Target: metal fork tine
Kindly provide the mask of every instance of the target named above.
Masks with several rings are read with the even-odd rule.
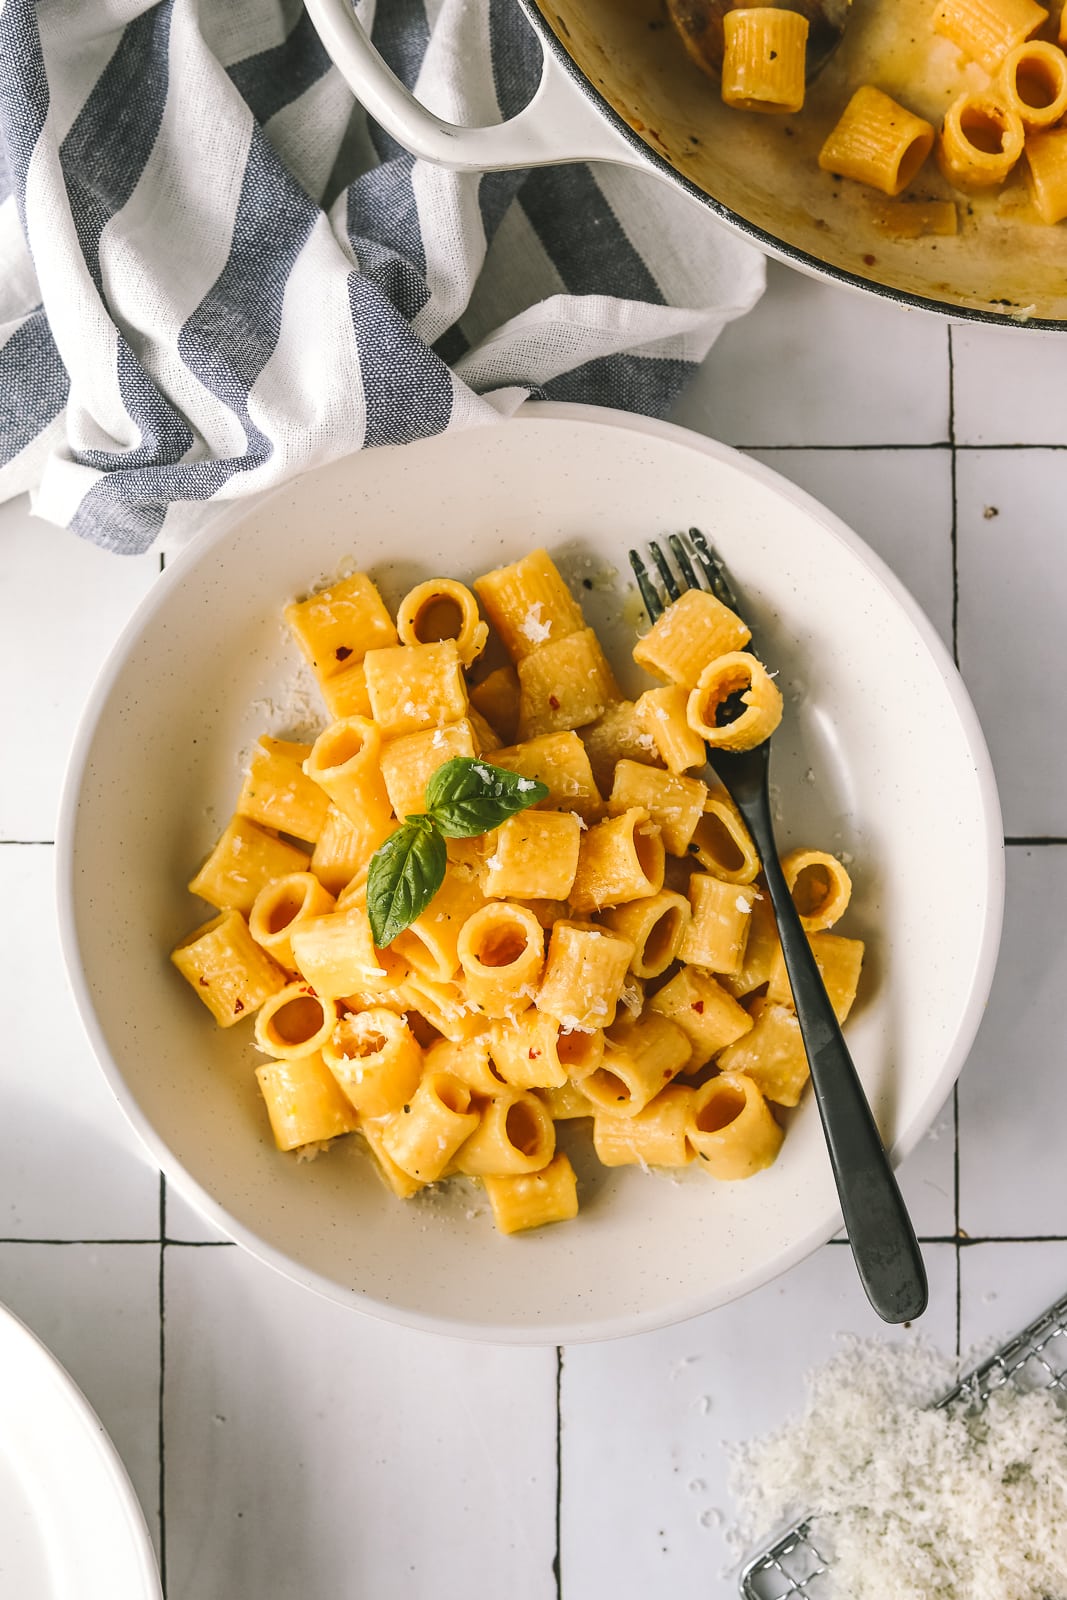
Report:
[[[668,543],[684,582],[689,588],[701,588],[702,584],[693,565],[687,548],[680,534],[670,534],[668,538]]]
[[[649,549],[665,588],[671,600],[676,602],[680,597],[681,591],[673,571],[666,557],[659,544],[654,540],[649,540]]]
[[[629,558],[650,622],[655,622],[664,610],[664,603],[653,583],[638,552],[632,548],[629,552]]]
[[[689,530],[689,535],[695,549],[698,561],[716,598],[735,612],[739,612],[739,602],[726,576],[725,569],[700,529],[694,527]]]

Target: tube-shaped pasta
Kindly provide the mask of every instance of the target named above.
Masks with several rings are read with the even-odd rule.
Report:
[[[640,724],[652,739],[660,757],[671,773],[680,774],[691,768],[704,765],[707,759],[703,741],[691,728],[687,719],[687,708],[690,691],[679,685],[671,685],[643,692],[636,703],[635,712]]]
[[[236,813],[264,826],[313,843],[318,838],[325,820],[329,799],[322,789],[304,774],[303,763],[310,753],[311,745],[278,739],[264,735],[257,741],[236,807]]]
[[[693,1158],[693,1151],[686,1138],[693,1090],[686,1086],[670,1084],[635,1115],[601,1112],[594,1113],[593,1137],[596,1153],[602,1164],[611,1167],[630,1165],[677,1167],[688,1165]]]
[[[780,723],[783,707],[782,696],[765,668],[753,655],[743,652],[735,652],[719,658],[708,665],[688,697],[687,714],[690,727],[710,746],[726,750],[748,750],[763,742]]]
[[[283,615],[303,654],[321,682],[337,675],[351,662],[361,662],[367,650],[396,644],[397,635],[393,622],[374,583],[365,573],[355,574],[286,607]]]
[[[555,1018],[569,1030],[590,1031],[608,1026],[613,1021],[634,951],[633,941],[591,924],[564,919],[555,923],[551,932],[542,983],[536,1002],[539,1010]]]
[[[804,103],[806,72],[806,49],[809,26],[808,18],[792,10],[764,5],[725,11],[722,19],[724,42],[721,88],[723,102],[736,109],[766,113],[792,113],[800,111]]]
[[[582,729],[581,737],[589,758],[597,785],[606,792],[610,790],[620,763],[648,765],[654,768],[660,765],[661,759],[651,736],[637,719],[635,701],[620,700],[607,708],[600,718]]]
[[[385,737],[391,738],[456,722],[466,714],[468,702],[465,682],[455,639],[445,639],[435,642],[369,651],[364,662],[367,686],[374,720]]]
[[[660,1013],[679,1026],[689,1039],[693,1052],[690,1071],[700,1067],[719,1051],[752,1029],[752,1019],[731,995],[708,974],[697,968],[687,966],[680,969],[648,1002],[649,1010]]]
[[[519,738],[525,739],[582,727],[599,719],[609,705],[621,698],[620,690],[594,631],[585,627],[539,647],[518,661],[517,668],[520,687]]]
[[[499,1094],[508,1087],[505,1077],[498,1069],[490,1054],[490,1035],[483,1032],[467,1040],[458,1042],[442,1038],[436,1040],[425,1050],[423,1067],[426,1072],[446,1071],[459,1079],[481,1098]]]
[[[708,792],[705,802],[703,819],[697,824],[690,846],[690,853],[704,870],[733,883],[749,883],[755,879],[760,869],[760,859],[737,806],[724,790]]]
[[[591,827],[582,835],[577,867],[569,897],[572,908],[577,912],[598,910],[656,894],[662,888],[664,873],[664,849],[660,831],[643,808],[633,807],[616,817],[610,817]]]
[[[299,980],[288,985],[270,997],[258,1011],[255,1024],[255,1044],[263,1053],[278,1059],[291,1059],[321,1051],[333,1029],[337,1014],[335,1002],[322,997],[306,982]]]
[[[578,1211],[577,1182],[573,1167],[565,1154],[559,1152],[541,1172],[513,1175],[489,1175],[483,1181],[492,1209],[496,1227],[501,1233],[508,1234],[575,1217]]]
[[[486,720],[504,744],[511,744],[517,736],[520,694],[518,676],[513,665],[508,664],[493,670],[469,690],[470,703]]]
[[[485,894],[489,897],[529,898],[565,901],[570,894],[578,864],[582,827],[577,815],[569,811],[554,812],[529,809],[506,820],[488,837],[493,852],[486,858],[483,883]]]
[[[690,905],[685,896],[664,888],[655,895],[604,911],[601,917],[604,925],[632,941],[635,950],[629,967],[636,977],[644,979],[657,977],[664,973],[678,954],[690,917]]]
[[[931,19],[931,26],[935,32],[949,39],[992,75],[1012,48],[1030,37],[1047,20],[1048,11],[1033,0],[939,0]]]
[[[468,1086],[447,1072],[425,1074],[413,1095],[401,1110],[392,1113],[382,1125],[382,1145],[398,1167],[423,1183],[434,1182],[443,1174],[456,1152],[477,1126],[480,1116],[471,1107],[471,1092]]]
[[[531,1004],[544,964],[544,932],[533,913],[520,906],[503,902],[489,902],[464,922],[459,934],[457,949],[470,998],[483,1014],[498,1018],[519,1014]]]
[[[825,932],[816,932],[809,935],[809,942],[829,998],[839,1024],[845,1021],[855,1000],[865,951],[865,942]],[[769,974],[767,993],[767,1001],[792,1005],[792,994],[780,946]]]
[[[634,661],[659,679],[693,688],[709,661],[722,654],[742,649],[752,635],[740,617],[709,593],[696,589],[686,591],[663,612],[646,634],[639,639],[632,652]]]
[[[1026,140],[1027,178],[1031,198],[1043,221],[1051,225],[1067,217],[1067,127],[1057,127],[1034,133]]]
[[[362,1134],[374,1159],[375,1169],[388,1189],[399,1198],[407,1200],[425,1186],[423,1180],[413,1177],[396,1164],[385,1147],[384,1136],[390,1117],[376,1119],[361,1118],[359,1130]]]
[[[823,170],[867,184],[891,196],[899,195],[915,177],[933,147],[934,129],[930,123],[912,113],[874,86],[865,85],[857,89],[820,150],[817,163]]]
[[[504,747],[503,742],[489,722],[473,705],[469,705],[467,714],[478,755]]]
[[[437,982],[447,982],[458,972],[460,964],[458,944],[463,925],[485,902],[477,877],[464,866],[449,862],[442,885],[424,911],[394,939],[391,948],[416,972]]]
[[[306,775],[322,788],[336,807],[358,827],[378,828],[387,824],[393,812],[380,767],[382,748],[381,733],[373,722],[363,717],[349,717],[331,725],[318,736],[304,765]]]
[[[423,1052],[406,1019],[390,1007],[380,1004],[360,1011],[342,1012],[323,1048],[323,1059],[354,1107],[366,1117],[384,1117],[408,1101],[419,1083],[423,1068]]]
[[[937,160],[944,177],[958,189],[973,190],[994,186],[1004,181],[1022,154],[1024,145],[1024,128],[1019,116],[999,91],[961,95],[946,111],[937,145]]]
[[[736,975],[741,969],[750,926],[752,907],[759,893],[753,886],[732,884],[710,874],[694,873],[689,881],[688,895],[692,913],[678,952],[682,961],[717,973]]]
[[[773,1116],[763,1095],[750,1077],[737,1073],[720,1075],[694,1090],[685,1134],[703,1165],[716,1178],[733,1181],[747,1178],[771,1165],[780,1149],[784,1134]]]
[[[340,896],[350,882],[361,874],[365,875],[371,856],[392,830],[393,824],[390,818],[370,825],[363,820],[354,822],[342,811],[331,804],[311,858],[310,869],[333,894]]]
[[[544,1104],[531,1093],[514,1090],[501,1092],[483,1107],[478,1125],[461,1147],[455,1158],[455,1169],[467,1175],[478,1176],[533,1173],[545,1169],[555,1153],[555,1127]]]
[[[842,917],[849,904],[852,888],[850,876],[841,861],[835,856],[826,852],[798,847],[781,857],[781,868],[803,926],[810,933],[830,928]]]
[[[473,586],[488,616],[513,660],[518,661],[539,647],[584,628],[585,624],[580,606],[573,598],[557,567],[544,549],[537,549],[516,562],[488,573],[475,580]]]
[[[589,1031],[567,1030],[555,1017],[531,1008],[513,1021],[495,1022],[490,1037],[490,1051],[496,1068],[509,1085],[519,1088],[560,1088],[571,1078],[578,1079],[595,1069],[603,1058],[605,1044],[602,1030]]]
[[[455,757],[474,757],[477,752],[473,726],[467,717],[435,729],[426,729],[389,740],[382,746],[380,758],[381,775],[392,809],[399,818],[426,812],[425,793],[428,782],[439,767]]]
[[[996,89],[1004,98],[1010,109],[1014,110],[1027,130],[1050,127],[1059,122],[1067,111],[1067,56],[1061,48],[1043,40],[1030,40],[1014,47],[1003,60],[996,81]]]
[[[334,908],[334,898],[313,873],[299,871],[275,880],[260,891],[253,905],[249,919],[249,929],[256,942],[287,970],[295,970],[296,964],[291,945],[291,934],[294,929],[311,918],[329,913]]]
[[[327,710],[332,720],[339,720],[355,715],[370,717],[371,713],[370,701],[366,686],[366,675],[362,660],[347,662],[342,671],[321,682],[320,687]]]
[[[576,1083],[569,1081],[557,1088],[548,1088],[538,1091],[554,1121],[572,1120],[593,1116],[593,1108]]]
[[[293,929],[290,938],[296,968],[319,995],[334,998],[361,992],[372,980],[385,975],[372,939],[365,903],[357,897],[342,911],[337,910],[303,921]]]
[[[309,860],[305,852],[277,837],[274,833],[243,817],[234,815],[226,826],[215,847],[188,886],[191,892],[220,910],[235,909],[247,917],[260,890],[275,879],[308,868]]]
[[[677,1024],[655,1012],[650,1011],[637,1018],[624,1017],[614,1024],[607,1037],[602,1065],[579,1079],[581,1090],[597,1112],[629,1116],[637,1115],[689,1063],[692,1052],[688,1038]]]
[[[767,1099],[785,1106],[796,1106],[808,1080],[809,1068],[797,1017],[791,1006],[773,1003],[761,997],[751,1003],[752,1028],[720,1053],[716,1063],[722,1073],[744,1073],[752,1079]]]
[[[276,1146],[282,1151],[330,1140],[356,1129],[360,1119],[317,1052],[294,1059],[275,1060],[256,1068],[255,1075],[264,1100]]]
[[[286,984],[286,973],[253,938],[243,917],[237,911],[229,910],[201,925],[184,939],[171,953],[171,960],[223,1028],[230,1027],[252,1013]]]
[[[379,1117],[397,1110],[414,1094],[422,1073],[423,1053],[404,1019],[391,1010],[379,1007],[356,1013],[347,1013],[338,1019],[322,1048],[323,1059],[354,1108],[364,1116]]]
[[[434,578],[418,584],[404,596],[397,610],[397,630],[402,644],[415,645],[450,639],[455,641],[460,661],[468,669],[484,649],[488,634],[488,625],[480,618],[476,597],[466,586],[451,578]]]
[[[454,1042],[462,1042],[476,1035],[484,1029],[484,1018],[477,1015],[459,985],[453,982],[440,982],[413,971],[404,981],[396,997],[408,1012],[417,1014],[437,1033]]]
[[[749,928],[742,964],[737,973],[719,975],[718,982],[739,1000],[767,983],[780,952],[780,944],[774,912],[768,893],[764,890],[754,897],[749,918]]]
[[[586,819],[601,814],[602,800],[594,780],[589,758],[577,733],[569,730],[543,736],[492,752],[486,758],[488,764],[543,782],[550,791],[545,801],[538,803],[538,808],[570,809]]]
[[[670,854],[681,856],[685,854],[703,814],[708,794],[707,785],[698,779],[689,778],[629,759],[621,759],[616,766],[608,802],[609,810],[615,815],[637,805],[647,810],[651,820],[660,827],[665,850]]]

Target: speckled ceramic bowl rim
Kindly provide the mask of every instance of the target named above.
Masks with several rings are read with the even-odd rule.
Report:
[[[773,1280],[805,1258],[842,1228],[840,1212],[832,1209],[791,1246],[708,1298],[682,1301],[636,1313],[550,1326],[521,1327],[437,1316],[388,1305],[311,1270],[236,1220],[191,1176],[141,1110],[110,1054],[81,966],[76,933],[73,837],[80,789],[97,723],[130,649],[180,580],[187,561],[206,559],[235,526],[268,505],[272,493],[238,502],[221,514],[163,572],[119,636],[91,690],[74,739],[63,787],[57,834],[56,869],[57,908],[61,945],[78,1011],[98,1061],[126,1117],[170,1182],[209,1222],[274,1269],[331,1300],[422,1331],[503,1344],[555,1345],[611,1339],[671,1325],[710,1311]],[[889,567],[844,523],[803,490],[739,451],[675,425],[615,410],[568,403],[529,402],[515,416],[573,422],[591,422],[660,439],[715,458],[765,486],[817,522],[856,557],[901,610],[937,667],[973,760],[980,800],[984,858],[974,869],[984,875],[986,914],[968,999],[941,1068],[890,1151],[895,1166],[909,1154],[932,1123],[965,1062],[985,1009],[997,960],[1004,903],[1004,844],[1000,805],[991,760],[973,704],[946,647],[920,607]]]

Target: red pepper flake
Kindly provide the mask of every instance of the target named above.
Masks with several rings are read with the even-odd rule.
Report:
[[[245,1009],[244,1002],[240,999],[236,999],[233,1010],[235,1015],[240,1014]]]
[[[701,999],[692,1003],[691,1009],[698,1014],[703,1014],[704,1010],[704,1003]]]
[[[530,1048],[528,1052],[528,1059],[534,1060],[538,1059],[541,1053],[539,1049],[535,1048]]]
[[[209,979],[204,976],[200,976],[198,980],[199,984],[205,987],[209,986]]]
[[[338,661],[344,661],[353,653],[351,648],[346,646],[338,646],[335,651],[335,656]]]
[[[560,706],[560,703],[558,699],[555,695],[549,695],[549,705],[554,710],[558,710]]]

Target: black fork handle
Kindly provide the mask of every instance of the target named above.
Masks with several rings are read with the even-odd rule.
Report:
[[[766,786],[762,785],[758,794],[734,797],[760,854],[779,934],[783,955],[809,1061],[811,1077],[847,1231],[861,1281],[874,1310],[888,1323],[903,1323],[919,1317],[926,1308],[928,1293],[925,1269],[915,1233],[855,1067],[848,1050],[779,863]]]

